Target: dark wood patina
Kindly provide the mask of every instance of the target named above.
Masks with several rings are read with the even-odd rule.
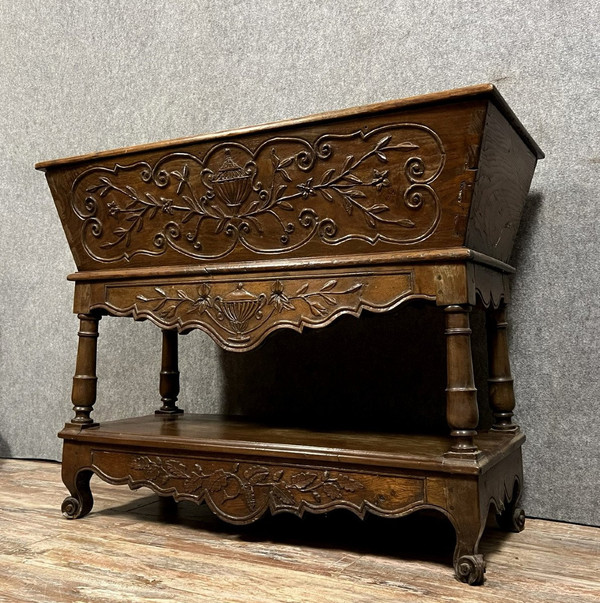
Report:
[[[424,508],[442,511],[456,528],[455,572],[460,581],[482,584],[485,564],[477,548],[491,504],[495,506],[501,527],[520,531],[525,517],[518,505],[523,483],[521,453],[524,437],[512,420],[514,400],[506,334],[506,306],[509,301],[510,254],[535,166],[542,153],[492,85],[484,85],[238,130],[42,163],[76,264],[74,309],[82,320],[72,398],[76,415],[59,434],[64,440],[63,479],[71,495],[62,504],[65,517],[85,516],[94,504],[88,482],[94,472],[109,483],[148,487],[161,495],[208,504],[217,515],[232,523],[250,523],[266,512],[322,512],[345,507],[363,518],[367,511],[394,518]],[[428,300],[446,311],[448,436],[281,429],[233,417],[186,415],[178,407],[177,335],[199,327],[227,351],[253,350],[274,330],[324,327],[341,315],[388,311],[411,299]],[[151,416],[98,424],[90,417],[96,396],[96,346],[99,318],[104,315],[149,319],[164,331],[160,379],[161,407]],[[495,423],[490,431],[478,433],[477,391],[474,384],[469,313],[476,305],[487,312],[490,398]]]

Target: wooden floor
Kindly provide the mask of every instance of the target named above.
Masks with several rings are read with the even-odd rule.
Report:
[[[59,509],[66,492],[60,478],[60,464],[0,459],[0,601],[41,602],[85,601],[102,602],[189,602],[194,601],[319,603],[424,601],[497,602],[600,602],[600,529],[531,519],[522,534],[507,534],[488,528],[480,546],[488,561],[487,580],[483,587],[470,587],[453,580],[451,562],[455,536],[445,520],[417,515],[400,521],[369,517],[363,523],[347,512],[299,518],[283,515],[264,519],[249,527],[229,526],[216,519],[206,508],[186,503],[175,505],[144,490],[135,492],[91,479],[96,504],[89,517],[71,522],[62,518]]]

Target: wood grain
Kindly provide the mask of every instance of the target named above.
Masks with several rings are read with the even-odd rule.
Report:
[[[219,137],[170,149],[145,150],[99,162],[48,168],[46,176],[79,270],[205,264],[221,261],[268,260],[275,257],[298,258],[391,251],[417,247],[432,249],[462,244],[469,204],[456,202],[462,182],[472,185],[476,172],[464,169],[472,136],[480,140],[487,101],[472,99],[447,105],[379,114],[366,113],[350,120],[341,115],[331,121],[276,129],[270,135],[244,134],[222,142]]]
[[[524,529],[524,513],[518,504],[523,486],[520,432],[477,435],[478,413],[467,310],[479,299],[490,311],[509,300],[506,262],[514,239],[505,233],[516,229],[539,150],[492,86],[486,85],[246,129],[38,164],[45,173],[77,267],[74,308],[82,323],[73,389],[74,418],[59,435],[64,439],[62,478],[69,493],[61,509],[70,520],[87,516],[94,506],[89,482],[93,474],[114,485],[144,486],[178,501],[204,503],[220,518],[236,524],[250,524],[267,513],[349,510],[361,518],[371,513],[394,519],[421,510],[436,510],[450,521],[457,535],[453,561],[456,578],[473,585],[484,582],[485,561],[479,547],[490,505],[495,506],[499,525],[507,531]],[[363,310],[387,313],[408,300],[427,300],[447,309],[447,438],[335,432],[286,430],[185,416],[178,413],[177,333],[202,328],[225,350],[250,351],[277,329],[323,328],[343,314],[359,316]],[[156,415],[99,426],[90,415],[95,401],[97,324],[101,315],[149,319],[164,331],[160,387],[163,406]],[[494,380],[508,384],[508,349],[499,335],[490,344]],[[507,398],[494,398],[497,413],[513,412]]]
[[[600,599],[600,530],[596,528],[528,519],[528,529],[517,535],[488,529],[480,547],[489,561],[486,588],[476,589],[448,579],[453,537],[448,525],[431,520],[378,520],[370,517],[364,524],[343,512],[297,520],[289,516],[277,516],[243,528],[224,525],[204,508],[184,503],[175,508],[142,490],[135,493],[99,482],[94,485],[97,506],[84,523],[63,520],[57,510],[63,494],[58,463],[0,459],[0,601],[51,603],[85,601],[89,603],[203,601],[213,599],[235,603],[265,602],[310,603],[425,601],[479,603],[521,602],[534,603],[592,603]]]
[[[483,173],[484,191],[494,187],[503,193],[505,176],[521,171],[517,186],[526,192],[539,151],[492,86],[481,86],[443,93],[277,123],[270,125],[38,164],[45,172],[79,271],[127,268],[203,265],[220,262],[268,261],[282,256],[287,259],[354,254],[370,255],[405,249],[437,249],[464,244],[473,193],[478,204]],[[518,158],[504,151],[505,141],[520,152]],[[530,169],[523,171],[520,164],[526,159]],[[499,257],[494,247],[488,255]],[[516,211],[523,200],[515,199]],[[502,252],[511,244],[503,242]],[[480,213],[490,213],[487,206]]]
[[[508,262],[519,225],[525,201],[536,164],[536,157],[512,128],[498,109],[490,103],[486,117],[479,167],[475,183],[465,245],[502,261]]]
[[[489,463],[497,462],[520,446],[525,439],[521,433],[507,438],[481,431],[476,437],[476,442],[482,453],[476,465],[470,462],[448,469],[444,467],[444,454],[452,443],[448,436],[425,434],[401,434],[393,432],[367,432],[358,430],[328,431],[274,424],[270,425],[240,417],[226,417],[219,415],[202,415],[189,413],[167,418],[154,415],[104,422],[96,429],[80,429],[79,425],[67,424],[59,436],[69,441],[92,447],[110,446],[120,449],[137,444],[159,450],[165,450],[165,454],[176,449],[220,455],[254,455],[266,458],[286,459],[292,461],[330,462],[334,461],[383,468],[407,469],[475,475],[484,471]]]

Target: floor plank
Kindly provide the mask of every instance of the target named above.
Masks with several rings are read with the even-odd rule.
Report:
[[[144,490],[135,492],[91,479],[96,504],[90,516],[73,522],[61,518],[59,509],[66,492],[60,478],[60,465],[55,463],[0,459],[0,601],[71,602],[171,602],[192,601],[324,603],[413,601],[468,602],[590,602],[600,600],[600,529],[596,528],[529,519],[522,534],[507,534],[488,528],[480,545],[489,565],[484,587],[470,587],[453,580],[451,562],[454,538],[450,525],[442,517],[417,515],[399,521],[368,516],[364,523],[345,511],[300,519],[289,515],[271,516],[249,526],[230,526],[219,521],[206,507],[186,502],[175,505]]]

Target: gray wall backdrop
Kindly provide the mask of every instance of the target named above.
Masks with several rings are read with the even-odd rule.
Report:
[[[0,456],[59,459],[60,443],[55,434],[71,415],[69,396],[76,349],[77,319],[71,314],[72,286],[64,277],[75,268],[43,175],[32,170],[36,161],[253,124],[483,82],[494,82],[548,156],[538,166],[513,261],[519,269],[513,285],[511,348],[518,401],[518,420],[525,430],[526,511],[534,516],[600,525],[598,476],[600,464],[598,328],[600,324],[598,222],[600,80],[597,25],[600,19],[598,1],[399,1],[381,0],[286,2],[111,0],[0,1],[0,260]],[[182,404],[189,411],[241,410],[260,399],[261,385],[283,401],[294,392],[283,384],[290,366],[276,365],[282,350],[300,346],[309,356],[302,381],[309,381],[315,362],[309,347],[334,345],[326,330],[303,337],[287,333],[241,359],[221,352],[204,333],[196,332],[181,340]],[[99,398],[94,416],[101,421],[156,408],[160,333],[153,325],[122,319],[103,319],[99,347]],[[370,350],[384,345],[390,324],[367,316],[366,321],[346,320],[332,327],[335,336],[347,332],[353,346],[371,331]],[[376,375],[401,396],[392,364]],[[354,371],[332,361],[331,375],[339,380]],[[143,360],[133,371],[133,354]],[[368,361],[361,346],[361,367]]]

